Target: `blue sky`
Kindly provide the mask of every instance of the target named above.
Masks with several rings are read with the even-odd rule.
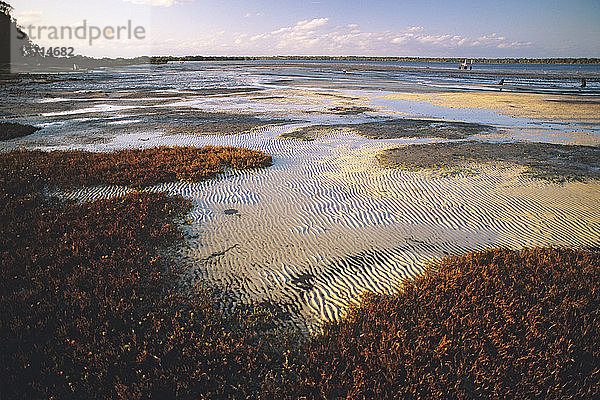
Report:
[[[79,26],[83,21],[101,28],[123,24],[130,20],[136,25],[143,26],[146,33],[144,40],[99,39],[89,46],[89,41],[57,40],[42,37],[37,41],[46,46],[74,46],[77,52],[95,56],[176,55],[343,55],[493,57],[600,57],[600,0],[543,1],[523,0],[436,1],[432,0],[408,1],[375,0],[369,1],[345,0],[296,1],[246,0],[120,0],[82,1],[14,0],[8,2],[15,7],[14,14],[22,26]]]

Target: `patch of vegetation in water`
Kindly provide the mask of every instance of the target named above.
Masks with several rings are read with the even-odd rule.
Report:
[[[193,398],[200,395],[215,398],[247,397],[257,392],[267,378],[261,374],[281,369],[284,362],[282,353],[275,346],[282,346],[283,337],[270,334],[272,313],[265,307],[245,307],[227,316],[221,314],[209,291],[202,288],[180,289],[178,271],[165,248],[179,241],[182,234],[176,223],[191,206],[185,199],[160,193],[136,192],[125,196],[80,204],[47,197],[43,189],[47,185],[92,185],[99,181],[139,186],[163,181],[178,173],[194,178],[203,179],[214,174],[213,163],[240,167],[265,166],[270,158],[259,152],[228,148],[159,148],[101,154],[78,152],[16,152],[1,154],[0,191],[0,306],[0,395],[1,399],[34,398]],[[109,167],[116,174],[99,173]],[[190,166],[188,156],[200,162]],[[170,164],[169,172],[161,168]]]
[[[338,106],[328,109],[328,111],[334,114],[341,115],[357,115],[362,114],[367,112],[371,112],[376,111],[370,107],[358,106]]]
[[[291,120],[272,118],[261,118],[251,114],[246,114],[222,112],[211,112],[190,108],[177,108],[179,109],[152,107],[154,108],[127,110],[120,111],[122,115],[133,118],[139,118],[143,120],[131,125],[137,129],[144,129],[163,130],[170,134],[211,135],[229,135],[246,133],[254,129],[272,125],[280,125],[295,122]]]
[[[296,364],[301,372],[280,391],[291,397],[295,396],[311,398],[460,398],[529,398],[539,396],[546,398],[592,398],[600,394],[600,379],[597,375],[600,359],[596,338],[600,333],[600,292],[597,287],[600,276],[600,254],[596,251],[533,248],[520,251],[497,249],[448,258],[431,267],[421,276],[407,282],[393,295],[367,295],[359,306],[354,307],[343,321],[330,324],[303,349],[301,361]]]
[[[100,153],[80,151],[54,151],[50,152],[18,150],[0,155],[0,166],[2,170],[0,177],[0,183],[13,184],[20,182],[53,185],[63,187],[110,184],[139,187],[174,181],[196,181],[214,177],[226,168],[247,169],[270,166],[273,158],[259,151],[230,147],[208,146],[203,148],[183,147],[161,147],[145,149],[131,149]]]

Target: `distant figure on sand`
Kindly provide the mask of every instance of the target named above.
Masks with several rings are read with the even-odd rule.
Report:
[[[584,78],[582,78],[581,84],[581,88],[585,88],[586,86],[586,79]]]
[[[465,59],[463,63],[459,64],[459,70],[463,69],[465,70],[470,69],[468,70],[472,70],[472,66],[473,62],[472,58],[470,61],[470,65],[467,61],[467,59]]]

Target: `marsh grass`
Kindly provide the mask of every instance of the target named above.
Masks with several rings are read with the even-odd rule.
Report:
[[[533,248],[520,251],[497,249],[448,258],[428,269],[426,273],[401,287],[397,294],[391,296],[370,294],[342,321],[325,326],[323,334],[314,338],[304,353],[302,382],[289,386],[295,395],[325,398],[542,398],[549,399],[572,398],[596,398],[600,393],[600,349],[596,343],[600,333],[600,252],[564,249]]]
[[[3,339],[0,343],[0,398],[151,398],[193,397],[199,394],[212,398],[254,393],[283,362],[274,347],[283,342],[268,337],[267,331],[272,330],[272,314],[266,307],[247,307],[225,317],[218,312],[210,291],[200,288],[184,292],[176,289],[177,269],[162,249],[179,241],[181,233],[176,223],[191,206],[182,197],[169,197],[162,193],[135,192],[126,196],[86,203],[76,203],[46,197],[41,189],[46,184],[65,186],[105,183],[139,186],[175,178],[202,179],[213,176],[223,167],[252,168],[270,163],[270,158],[258,152],[229,148],[161,148],[141,151],[133,150],[101,154],[77,152],[14,152],[1,155],[2,175],[0,182],[0,330]]]
[[[105,184],[110,184],[139,187],[174,181],[197,181],[215,177],[227,168],[246,169],[265,167],[271,165],[273,158],[261,152],[241,148],[208,146],[203,148],[185,147],[161,147],[145,149],[131,149],[102,153],[79,151],[54,151],[50,152],[18,150],[0,155],[1,183],[10,184],[13,180],[16,185],[25,183],[55,185],[63,188]]]

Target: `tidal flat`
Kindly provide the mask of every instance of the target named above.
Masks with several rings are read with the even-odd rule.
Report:
[[[513,376],[546,376],[548,380],[520,380],[512,393],[557,393],[557,397],[597,391],[598,355],[592,344],[598,328],[594,299],[600,241],[600,184],[597,161],[600,130],[595,109],[600,93],[598,76],[588,77],[588,88],[578,89],[572,73],[535,74],[500,87],[491,83],[502,71],[478,71],[472,77],[441,69],[406,70],[368,65],[342,66],[317,64],[256,62],[238,65],[207,63],[109,68],[81,72],[4,78],[1,90],[3,123],[34,127],[23,136],[2,140],[4,214],[6,242],[23,247],[23,259],[15,259],[10,246],[3,247],[3,257],[16,268],[7,271],[2,297],[13,334],[21,329],[48,348],[61,348],[56,358],[27,353],[35,370],[44,372],[44,383],[36,386],[37,371],[29,375],[21,353],[11,353],[9,381],[39,397],[68,392],[95,393],[102,387],[108,397],[235,396],[232,386],[249,396],[256,392],[289,398],[424,391],[486,398],[508,388]],[[466,344],[495,332],[487,323],[499,325],[508,337],[521,337],[524,329],[536,333],[517,342],[494,338],[475,355]],[[445,384],[465,370],[438,368],[448,356],[479,366],[453,387]],[[455,297],[463,314],[477,316],[470,325],[446,307],[448,294],[466,291],[478,298]],[[81,319],[61,319],[57,325],[42,318],[76,305],[81,295]],[[94,320],[96,299],[109,287],[106,319]],[[381,369],[404,381],[400,387],[373,378]],[[521,273],[516,277],[495,267],[500,261]],[[59,254],[60,269],[39,270]],[[423,369],[410,369],[410,360],[431,360]],[[21,318],[18,313],[39,301],[38,308]],[[399,340],[384,335],[380,328],[400,332]],[[561,336],[577,342],[575,347],[562,348]],[[508,364],[519,366],[514,375],[501,368]],[[391,354],[381,363],[370,363],[382,354]],[[41,339],[32,327],[45,326]],[[562,295],[548,298],[545,287]],[[535,304],[556,310],[551,316]],[[573,293],[573,278],[583,285]],[[345,349],[341,359],[335,358],[336,349]],[[420,304],[420,292],[431,300]],[[560,386],[566,378],[578,384]],[[561,334],[544,335],[551,327]],[[127,270],[114,269],[122,260]],[[47,232],[46,242],[34,240]],[[530,325],[516,323],[529,317]]]
[[[273,165],[261,171],[226,170],[220,178],[198,182],[174,178],[147,188],[185,197],[193,204],[183,228],[186,239],[176,250],[178,262],[186,267],[181,279],[191,286],[201,281],[224,290],[223,311],[241,304],[273,303],[288,317],[284,322],[307,332],[319,328],[323,322],[339,320],[365,290],[390,294],[400,282],[419,275],[426,264],[441,257],[502,246],[517,249],[527,246],[595,247],[599,244],[600,230],[598,166],[594,162],[600,135],[592,108],[600,94],[593,76],[580,96],[569,74],[531,75],[527,86],[507,80],[503,91],[488,82],[498,77],[499,71],[478,71],[473,77],[437,69],[401,73],[374,65],[355,65],[347,75],[333,63],[327,70],[308,63],[265,65],[259,62],[236,65],[213,63],[109,68],[86,72],[5,78],[2,99],[4,121],[36,127],[29,135],[0,142],[3,152],[19,149],[105,152],[175,146],[230,146],[260,151],[272,157]],[[128,187],[100,182],[95,185],[61,191],[61,197],[85,202],[129,193]],[[524,108],[538,110],[507,115],[504,110]],[[563,103],[578,109],[567,120]],[[452,173],[436,174],[431,166],[443,167]],[[474,104],[470,99],[494,99]],[[386,168],[403,164],[408,168]]]

